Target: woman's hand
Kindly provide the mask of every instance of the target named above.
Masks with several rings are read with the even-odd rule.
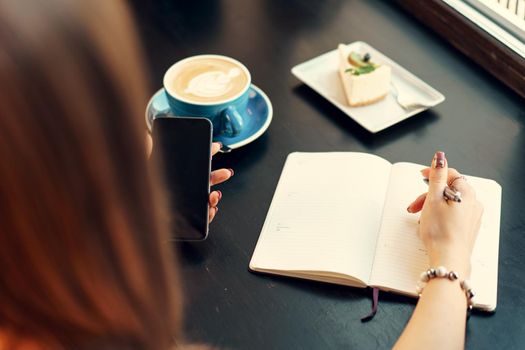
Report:
[[[445,156],[443,152],[437,152],[430,168],[422,170],[423,176],[429,179],[429,192],[420,196],[406,209],[413,214],[422,210],[420,219],[419,234],[428,252],[431,267],[444,266],[449,270],[453,270],[466,277],[470,274],[470,257],[480,225],[483,209],[481,204],[476,198],[475,191],[461,175],[454,169],[449,169]],[[462,193],[462,202],[457,202],[444,199],[443,192],[447,185]]]
[[[211,171],[210,181],[210,185],[212,186],[226,181],[234,175],[233,169],[223,169],[225,168]],[[218,190],[216,191],[212,191],[209,196],[209,223],[213,220],[218,211],[218,204],[222,197],[222,192]],[[212,145],[212,156],[216,154],[220,149],[222,145],[218,142],[214,142]]]
[[[444,266],[447,270],[457,272],[461,280],[468,279],[470,272],[470,257],[479,228],[483,209],[473,189],[457,171],[449,168],[443,152],[436,152],[430,168],[422,170],[422,174],[429,179],[428,193],[419,196],[406,210],[413,213],[423,210],[420,217],[419,234],[428,252],[430,267]],[[424,289],[413,314],[402,335],[395,345],[393,349],[462,349],[464,345],[466,322],[467,299],[458,281],[454,281],[444,278],[436,278],[429,281]],[[444,200],[443,191],[447,185],[461,193],[462,201]]]
[[[216,185],[226,181],[235,174],[234,173],[233,169],[219,169],[211,172],[210,181],[210,186]],[[208,202],[209,208],[209,222],[211,223],[218,211],[218,204],[222,197],[222,192],[218,190],[210,193]],[[152,151],[153,143],[151,135],[147,134],[146,137],[146,148],[147,156],[149,157]],[[222,146],[220,142],[213,142],[212,145],[212,156],[218,152]]]

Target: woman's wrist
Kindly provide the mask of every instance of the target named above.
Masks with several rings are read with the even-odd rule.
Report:
[[[470,265],[470,254],[458,250],[454,251],[449,250],[442,252],[434,252],[429,255],[429,259],[430,267],[434,267],[443,266],[450,271],[454,271],[460,275],[462,279],[468,279],[470,275],[471,266]]]

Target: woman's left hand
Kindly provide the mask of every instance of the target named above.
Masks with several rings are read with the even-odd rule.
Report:
[[[233,169],[227,169],[223,168],[211,172],[210,181],[210,186],[216,185],[226,181],[234,175]],[[221,191],[217,190],[210,193],[208,202],[209,208],[209,222],[211,223],[218,211],[218,204],[222,197]],[[146,150],[148,158],[151,155],[153,143],[152,140],[151,135],[147,134],[146,137]],[[212,156],[216,154],[220,149],[222,145],[218,142],[214,142],[212,145]]]
[[[226,181],[234,175],[233,169],[228,169],[222,168],[211,172],[210,181],[210,186],[222,183]],[[213,220],[218,211],[218,204],[222,197],[222,193],[219,189],[211,192],[209,196],[209,223]],[[216,154],[221,148],[221,143],[215,142],[212,145],[212,156]]]

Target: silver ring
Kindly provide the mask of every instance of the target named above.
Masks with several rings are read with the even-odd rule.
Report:
[[[452,179],[449,183],[449,187],[451,187],[452,188],[455,181],[461,179],[465,181],[467,181],[466,177],[462,175],[459,175]]]
[[[449,187],[445,187],[444,192],[443,190],[443,195],[446,201],[451,200],[458,203],[462,201],[462,199],[461,192]]]

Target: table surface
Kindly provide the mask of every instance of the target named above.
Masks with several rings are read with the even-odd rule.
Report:
[[[186,294],[185,328],[188,339],[234,349],[279,349],[386,348],[393,345],[414,309],[415,300],[381,292],[378,315],[369,323],[361,323],[359,319],[370,311],[371,291],[283,277],[255,274],[248,271],[248,264],[267,213],[286,156],[292,151],[353,151],[374,153],[392,162],[405,161],[428,164],[436,150],[444,150],[451,165],[465,173],[495,179],[503,186],[497,311],[493,314],[476,313],[468,322],[467,348],[520,348],[525,342],[525,324],[522,319],[525,308],[525,239],[525,217],[522,213],[522,197],[525,193],[525,102],[395,5],[385,0],[352,1],[338,0],[309,1],[245,0],[155,1],[147,2],[136,0],[133,5],[148,62],[153,92],[161,86],[164,71],[178,59],[196,54],[215,53],[231,56],[243,62],[251,72],[253,82],[267,93],[274,107],[273,121],[266,133],[254,142],[230,153],[215,156],[213,167],[234,167],[236,175],[227,183],[217,186],[223,193],[219,215],[212,224],[209,238],[205,242],[177,245]],[[366,41],[444,94],[447,100],[438,106],[376,134],[369,133],[316,93],[293,77],[290,72],[291,67],[336,47],[339,42]]]

